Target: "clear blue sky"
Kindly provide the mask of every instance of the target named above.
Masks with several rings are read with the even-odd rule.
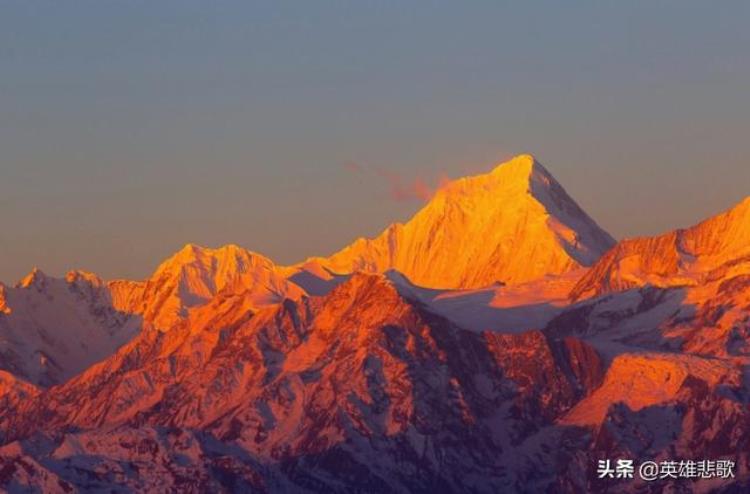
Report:
[[[750,2],[407,2],[358,2],[3,1],[0,18],[0,280],[12,282],[36,264],[53,275],[79,267],[110,277],[144,277],[166,256],[188,241],[213,246],[234,242],[286,263],[335,250],[359,235],[374,235],[391,221],[405,219],[419,207],[419,201],[393,197],[388,180],[436,182],[441,175],[453,177],[490,168],[495,161],[520,152],[533,152],[600,224],[617,237],[650,234],[688,224],[732,205],[750,192]]]

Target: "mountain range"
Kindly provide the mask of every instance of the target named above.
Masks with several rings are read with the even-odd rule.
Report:
[[[0,286],[0,488],[14,492],[740,492],[750,488],[750,366],[750,199],[695,226],[655,236],[616,241],[593,221],[534,157],[522,154],[484,174],[447,182],[409,222],[392,224],[373,239],[362,238],[329,257],[312,257],[297,265],[279,266],[266,257],[234,245],[211,249],[190,244],[162,263],[148,280],[103,280],[89,272],[73,271],[60,280],[36,269],[14,286]],[[620,458],[637,460],[734,460],[735,478],[662,479],[656,482],[598,478],[597,461]]]

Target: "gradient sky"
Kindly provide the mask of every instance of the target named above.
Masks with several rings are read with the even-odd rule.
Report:
[[[533,153],[602,226],[618,237],[650,234],[693,223],[750,195],[750,2],[658,2],[364,2],[30,1],[3,1],[0,21],[0,281],[13,282],[36,265],[54,275],[79,267],[107,277],[144,278],[161,260],[187,242],[213,246],[234,242],[285,263],[334,251],[360,235],[375,235],[391,221],[407,219],[420,205],[407,186],[417,180],[433,185],[443,176],[455,177],[492,168],[493,162],[524,151]]]

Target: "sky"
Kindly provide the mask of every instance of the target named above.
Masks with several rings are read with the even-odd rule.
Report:
[[[617,238],[654,234],[694,223],[733,205],[750,193],[750,2],[731,1],[575,2],[289,1],[54,1],[12,0],[1,3],[0,29],[0,280],[11,284],[35,266],[54,276],[73,268],[90,270],[106,278],[144,278],[165,258],[188,242],[214,247],[234,242],[284,264],[334,252],[359,236],[374,236],[391,222],[407,220],[441,180],[482,172],[514,154],[533,153],[592,217]]]

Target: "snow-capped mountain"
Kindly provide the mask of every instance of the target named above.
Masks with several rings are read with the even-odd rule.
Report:
[[[63,279],[48,276],[38,269],[34,270],[14,287],[1,287],[0,296],[0,368],[30,383],[46,386],[63,382],[98,361],[112,354],[118,347],[132,338],[140,330],[140,320],[114,307],[105,283],[93,274],[82,272],[71,272]]]
[[[208,303],[221,293],[242,294],[248,311],[279,303],[286,298],[298,299],[305,291],[285,279],[271,261],[264,257],[233,245],[211,250],[189,244],[160,266],[148,280],[139,282],[123,280],[107,282],[90,273],[72,270],[63,280],[48,276],[36,268],[13,288],[0,285],[0,368],[34,384],[47,386],[63,382],[109,356],[139,333],[143,327],[154,327],[165,331],[186,318],[190,309]]]
[[[593,263],[614,244],[614,240],[583,211],[544,167],[529,155],[522,155],[498,166],[488,174],[458,179],[443,186],[431,201],[406,224],[394,223],[375,239],[360,238],[351,245],[326,259],[315,259],[336,273],[350,273],[355,271],[382,272],[395,268],[417,285],[433,288],[480,288],[497,283],[514,284],[535,280],[548,275],[559,275]]]
[[[231,292],[245,292],[253,307],[257,308],[278,303],[287,298],[297,298],[304,292],[299,287],[285,279],[271,260],[261,255],[233,245],[227,245],[217,249],[204,248],[193,244],[189,244],[161,264],[150,278],[144,282],[114,281],[109,283],[115,305],[123,311],[143,315],[144,319],[164,331],[187,317],[189,309],[205,304],[222,291]]]
[[[59,281],[36,271],[13,288],[0,286],[0,448],[0,489],[15,491],[232,492],[561,492],[744,492],[750,482],[750,200],[693,227],[650,238],[624,240],[605,252],[612,242],[532,157],[520,156],[486,175],[453,181],[406,225],[391,227],[382,238],[360,241],[332,257],[285,268],[235,245],[213,250],[189,245],[161,265],[148,281],[105,281],[78,271]],[[735,461],[734,478],[663,479],[655,482],[598,478],[597,461],[608,458],[636,460],[728,460]],[[40,347],[47,360],[66,363],[54,372],[18,355],[39,355]]]

